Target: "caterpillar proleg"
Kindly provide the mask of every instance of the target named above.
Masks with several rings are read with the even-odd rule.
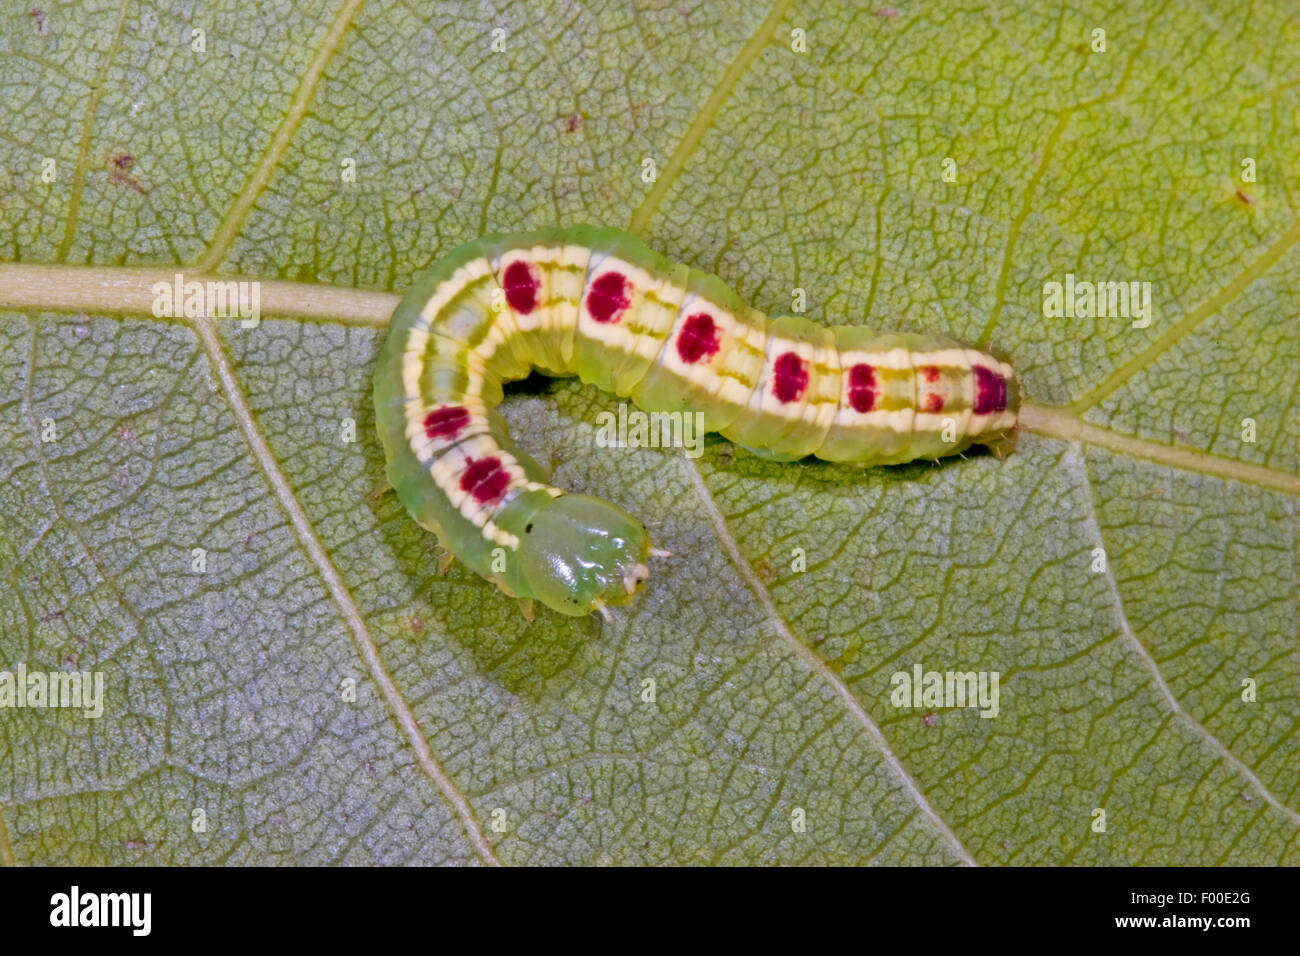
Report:
[[[552,375],[571,375],[632,401],[647,412],[702,412],[706,427],[765,457],[786,461],[806,457],[870,466],[951,455],[978,444],[1005,451],[1013,444],[1019,400],[1014,372],[1005,362],[940,335],[876,332],[856,326],[824,327],[800,316],[768,317],[748,307],[717,277],[667,260],[619,229],[577,226],[482,238],[458,248],[417,277],[394,313],[374,376],[374,403],[390,480],[405,508],[455,556],[506,592],[575,617],[631,601],[649,578],[650,540],[642,524],[611,502],[551,487],[541,467],[515,446],[498,411],[503,383],[525,377],[534,367]]]

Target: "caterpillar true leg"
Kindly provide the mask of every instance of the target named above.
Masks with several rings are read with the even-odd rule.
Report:
[[[977,443],[1008,451],[1017,419],[1018,393],[1010,365],[942,336],[874,332],[854,326],[824,327],[798,316],[767,317],[746,306],[718,277],[667,261],[619,230],[582,226],[506,236],[489,236],[459,248],[417,278],[394,314],[374,379],[375,408],[391,481],[405,507],[457,557],[508,593],[574,616],[597,611],[611,621],[608,605],[631,601],[650,575],[647,559],[670,554],[651,545],[643,525],[612,503],[550,487],[541,468],[513,444],[497,410],[504,382],[525,377],[535,366],[553,374],[575,374],[652,412],[699,412],[709,429],[775,460],[791,460],[809,455],[867,466],[955,454]]]

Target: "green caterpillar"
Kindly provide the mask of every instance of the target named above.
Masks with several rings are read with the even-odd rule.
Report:
[[[808,456],[868,466],[950,455],[979,443],[1001,452],[1012,447],[1019,393],[1011,367],[943,336],[876,332],[853,326],[824,327],[798,316],[767,317],[748,307],[716,276],[668,262],[637,239],[616,229],[577,226],[480,239],[460,247],[417,277],[394,313],[374,378],[374,403],[390,479],[404,507],[456,557],[507,592],[575,617],[632,600],[649,576],[647,560],[656,553],[642,524],[608,501],[551,487],[540,467],[513,444],[498,410],[503,383],[525,377],[532,370],[579,377],[653,412],[702,412],[706,427],[763,456],[786,461]]]

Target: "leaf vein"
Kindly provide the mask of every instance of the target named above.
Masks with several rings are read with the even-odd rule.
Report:
[[[399,725],[414,749],[421,767],[453,807],[475,850],[484,862],[493,865],[500,865],[491,845],[478,825],[469,802],[442,768],[417,722],[413,712],[384,666],[377,647],[345,582],[330,558],[256,423],[212,323],[203,318],[192,324],[221,383],[233,415],[253,455],[290,521],[303,547],[353,634],[355,646]]]
[[[1288,251],[1300,241],[1300,215],[1291,227],[1231,281],[1195,308],[1138,354],[1118,367],[1102,382],[1078,398],[1069,406],[1069,410],[1077,415],[1097,405],[1163,354],[1180,342],[1207,318],[1219,312],[1263,275]]]
[[[352,22],[365,0],[345,0],[326,33],[290,101],[289,108],[258,162],[215,231],[207,249],[197,261],[196,267],[205,272],[211,271],[218,266],[236,237],[254,204],[269,181],[302,122],[320,81]]]
[[[1138,639],[1126,615],[1123,599],[1111,565],[1107,561],[1105,579],[1111,595],[1121,633],[1147,669],[1162,697],[1174,716],[1193,730],[1210,749],[1248,781],[1251,787],[1267,802],[1300,827],[1300,813],[1286,805],[1273,794],[1250,768],[1182,706],[1166,682],[1154,658],[1143,643]],[[1092,480],[1079,445],[1075,445],[1068,457],[1084,490],[1086,504],[1097,544],[1105,547],[1092,489]]]
[[[92,84],[83,119],[82,132],[78,145],[77,163],[75,168],[72,189],[69,199],[67,221],[63,238],[56,252],[56,261],[65,262],[75,235],[89,162],[89,155],[95,127],[95,118],[102,96],[107,73],[119,47],[125,22],[129,0],[124,0],[119,15],[118,24],[103,63]]]
[[[745,72],[770,41],[777,27],[792,4],[794,0],[777,0],[765,18],[731,63],[698,112],[644,199],[632,215],[628,229],[632,234],[640,234],[661,203],[665,195],[699,145],[704,135],[715,121],[721,108]]]
[[[0,804],[0,866],[12,867],[17,865],[16,858],[4,819],[4,807]]]
[[[815,673],[828,685],[866,732],[906,793],[926,816],[935,830],[944,837],[967,865],[977,865],[976,861],[949,826],[936,812],[891,747],[879,728],[847,685],[802,641],[795,636],[777,609],[770,593],[741,553],[739,547],[705,482],[697,464],[690,461],[687,473],[714,528],[733,565],[756,597],[784,643]]]

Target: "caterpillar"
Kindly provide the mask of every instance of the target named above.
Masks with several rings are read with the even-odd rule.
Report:
[[[648,559],[658,554],[641,523],[611,502],[550,487],[542,469],[513,443],[497,407],[503,397],[502,383],[526,377],[534,368],[555,376],[574,375],[652,412],[701,412],[705,427],[764,457],[786,461],[806,457],[870,466],[950,455],[980,443],[1001,454],[1013,446],[1020,397],[1013,370],[997,358],[940,335],[874,332],[857,326],[824,327],[795,314],[770,318],[744,305],[721,278],[669,261],[620,229],[576,226],[481,238],[459,247],[415,278],[393,314],[372,381],[377,428],[386,456],[388,478],[405,509],[455,557],[510,595],[536,600],[565,615],[580,616],[632,601],[649,577]]]

